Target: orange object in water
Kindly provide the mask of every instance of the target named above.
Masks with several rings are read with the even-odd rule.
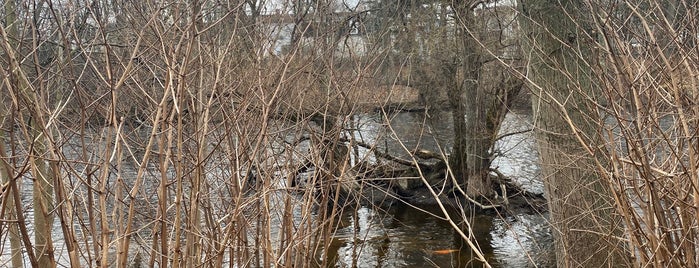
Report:
[[[448,254],[460,251],[456,249],[444,249],[442,250],[434,250],[433,253],[436,254]]]

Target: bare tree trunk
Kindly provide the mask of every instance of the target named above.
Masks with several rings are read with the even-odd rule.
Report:
[[[524,51],[532,55],[529,66],[530,87],[533,92],[534,119],[542,170],[553,226],[558,267],[618,267],[628,264],[624,243],[619,238],[622,234],[621,218],[615,212],[613,199],[606,184],[596,172],[594,156],[583,148],[582,142],[595,145],[603,142],[595,131],[601,119],[589,101],[597,91],[591,79],[591,69],[588,61],[592,51],[589,36],[581,26],[586,25],[582,2],[569,0],[556,2],[531,0],[523,3],[521,21],[525,35],[523,39]]]
[[[8,216],[1,215],[3,219],[7,219],[8,221],[12,267],[23,267],[23,259],[21,246],[21,240],[19,230],[17,224],[13,223],[17,218],[14,201],[13,192],[8,189],[4,198],[4,205],[3,210]],[[2,156],[2,163],[0,163],[0,177],[3,185],[8,185],[10,178],[10,170],[5,153],[5,138],[8,137],[4,129],[5,126],[0,126],[0,156]],[[16,32],[16,26],[10,26],[15,24],[16,20],[16,7],[14,1],[5,1],[4,6],[4,12],[6,24],[5,27],[9,26],[10,31]],[[0,122],[9,122],[11,121],[6,119],[10,118],[10,111],[2,109],[0,113],[1,118]],[[4,108],[4,105],[0,105],[0,109]],[[10,46],[15,47],[15,43]]]
[[[23,262],[21,238],[17,224],[17,217],[15,208],[13,192],[8,187],[5,194],[3,194],[3,199],[2,204],[5,205],[1,208],[4,213],[1,217],[7,220],[7,224],[8,228],[10,243],[10,250],[12,267],[18,268],[19,267],[23,267]],[[6,154],[5,142],[6,132],[0,127],[0,160],[0,178],[3,185],[9,185],[10,181],[9,164],[6,162],[8,158]],[[0,113],[4,119],[6,111],[0,111]],[[2,122],[6,122],[6,120],[1,120]]]
[[[458,16],[459,29],[457,33],[461,38],[457,40],[459,62],[460,66],[456,72],[456,80],[450,96],[454,126],[454,145],[450,164],[457,180],[461,179],[467,183],[467,195],[474,197],[487,197],[492,195],[491,185],[488,174],[489,161],[488,150],[491,146],[493,133],[486,128],[486,112],[488,107],[483,103],[487,103],[484,88],[479,86],[480,75],[483,65],[481,57],[481,46],[471,32],[476,24],[474,15],[470,8],[468,3],[463,3],[459,6],[455,6]]]
[[[53,252],[52,235],[53,209],[53,186],[55,174],[52,174],[47,162],[49,158],[49,131],[45,130],[44,113],[41,108],[45,107],[37,89],[31,87],[27,75],[21,67],[20,60],[11,45],[19,35],[15,13],[8,10],[16,10],[15,2],[11,1],[5,5],[5,14],[14,14],[7,18],[9,26],[8,31],[2,30],[3,47],[12,71],[10,75],[12,82],[7,91],[13,91],[14,96],[19,96],[17,100],[21,103],[28,106],[30,119],[25,129],[25,139],[32,144],[28,156],[33,178],[33,197],[35,246],[34,250],[37,257],[39,267],[55,267],[55,262]],[[38,48],[36,42],[37,37],[34,31],[31,36],[35,42],[31,45],[34,49]],[[20,121],[26,122],[20,113]],[[46,88],[39,85],[39,89]]]
[[[35,106],[31,113],[31,138],[34,142],[32,151],[30,156],[32,165],[32,175],[34,178],[33,186],[35,235],[35,253],[38,258],[38,263],[40,267],[55,267],[53,252],[52,236],[53,214],[54,209],[53,198],[53,184],[55,180],[55,174],[52,173],[46,159],[49,159],[48,140],[47,136],[49,131],[44,128],[43,114],[39,108],[43,106],[38,100],[38,96],[31,91],[27,84],[20,82],[22,91],[34,100],[31,105]]]

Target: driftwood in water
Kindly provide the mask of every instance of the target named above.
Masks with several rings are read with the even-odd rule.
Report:
[[[427,189],[425,182],[431,187],[442,193],[445,198],[461,197],[473,204],[478,208],[487,210],[503,207],[526,207],[537,210],[545,210],[545,201],[542,195],[526,191],[521,186],[493,168],[491,172],[493,189],[497,194],[496,199],[474,199],[467,197],[463,191],[466,186],[457,183],[447,175],[447,156],[427,150],[418,150],[411,152],[409,159],[401,158],[379,150],[374,145],[356,141],[340,140],[369,150],[377,159],[376,163],[361,162],[354,166],[348,174],[355,177],[357,184],[366,185],[359,188],[360,193],[354,193],[366,200],[379,200],[382,204],[385,200],[398,199],[414,204],[435,202]],[[300,164],[292,176],[297,179],[299,174],[312,171],[314,166],[311,161]],[[296,186],[296,182],[292,179],[292,186]]]
[[[447,156],[435,152],[424,150],[417,150],[412,152],[412,161],[394,161],[393,165],[384,163],[383,165],[372,167],[375,171],[370,178],[385,178],[394,182],[392,185],[398,186],[399,193],[403,196],[424,196],[425,185],[419,174],[423,175],[430,187],[440,188],[445,187],[452,187],[451,192],[462,197],[480,209],[493,209],[503,207],[515,207],[539,210],[545,210],[546,201],[542,194],[529,192],[520,185],[503,174],[496,169],[491,169],[492,183],[493,190],[499,195],[493,199],[474,199],[467,196],[463,191],[466,185],[459,185],[445,175],[447,171]],[[412,179],[410,183],[402,185],[399,183],[407,179]],[[395,159],[395,157],[384,157],[384,159]],[[407,202],[415,201],[420,202],[417,198]],[[396,163],[403,166],[398,168]],[[376,156],[384,156],[384,153]]]

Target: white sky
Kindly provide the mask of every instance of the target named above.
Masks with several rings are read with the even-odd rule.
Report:
[[[261,13],[264,14],[285,13],[289,13],[291,8],[291,0],[261,0],[257,3],[262,3],[264,7]],[[344,7],[348,7],[355,11],[360,3],[365,3],[369,1],[355,0],[334,0],[334,5],[337,11],[349,11]],[[515,6],[517,2],[516,0],[498,0],[495,2],[490,3],[485,6],[491,7],[495,5],[508,6]],[[383,0],[386,1],[394,1],[392,0]],[[286,10],[288,12],[283,12]]]
[[[289,13],[291,8],[291,1],[285,0],[264,0],[257,2],[263,4],[264,8],[261,12],[263,14],[274,14],[278,12],[281,13]],[[361,0],[334,0],[334,6],[337,11],[347,11],[346,6],[352,9],[356,9],[359,4]]]

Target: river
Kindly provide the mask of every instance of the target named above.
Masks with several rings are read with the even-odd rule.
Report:
[[[397,201],[388,207],[361,206],[343,213],[338,222],[338,228],[329,243],[329,255],[317,257],[328,260],[333,267],[481,267],[480,263],[474,260],[474,254],[447,222],[430,214],[443,215],[438,206],[423,206],[416,208]],[[473,229],[474,240],[493,267],[548,267],[553,265],[552,241],[546,215],[529,211],[500,216],[496,213],[478,214],[468,212],[466,217]],[[451,145],[451,117],[445,112],[431,114],[402,112],[391,115],[389,124],[385,124],[384,116],[380,114],[363,115],[356,118],[358,132],[354,134],[368,143],[375,143],[392,154],[406,157],[404,146],[410,150],[417,148],[435,151],[448,149]],[[498,156],[493,163],[495,167],[531,192],[543,193],[542,183],[539,177],[538,158],[532,133],[526,132],[508,136],[497,143]],[[531,128],[531,116],[524,114],[511,113],[507,115],[500,134],[523,131]],[[54,239],[58,262],[64,265],[68,263],[58,220],[55,220]],[[153,183],[159,176],[158,170],[154,168],[149,173],[146,185],[152,193],[157,184]],[[6,238],[0,265],[8,265],[9,243]],[[31,185],[25,185],[22,199],[29,204],[31,196]],[[135,176],[135,167],[126,166],[126,170],[121,171],[122,175]],[[32,208],[28,207],[25,213],[31,229]],[[78,146],[66,150],[65,155],[78,154]],[[151,221],[149,212],[143,212],[143,222]],[[457,210],[449,211],[454,218],[460,218]],[[95,155],[99,154],[100,148],[92,148]],[[144,235],[148,236],[150,228],[144,228]],[[96,140],[100,134],[94,133]],[[73,194],[84,194],[79,191]]]
[[[331,242],[334,262],[337,267],[482,267],[480,263],[474,260],[474,254],[447,222],[426,213],[442,214],[437,206],[423,206],[418,209],[395,201],[388,210],[378,208],[362,207],[355,212],[346,213],[342,219],[340,228]],[[472,226],[476,241],[492,267],[553,267],[552,240],[546,214],[522,212],[514,215],[500,216],[494,213],[485,215],[471,215],[467,218]],[[382,120],[381,114],[359,118],[363,138],[369,140],[385,138],[388,151],[401,155],[404,146],[410,150],[418,148],[434,151],[451,147],[451,116],[443,112],[427,116],[423,113],[400,113],[392,115],[390,127],[381,124]],[[510,113],[505,119],[500,135],[513,132],[524,132],[506,137],[495,144],[500,156],[493,161],[493,166],[520,184],[530,192],[543,193],[543,185],[539,176],[538,157],[532,133],[525,130],[531,129],[531,115]]]

